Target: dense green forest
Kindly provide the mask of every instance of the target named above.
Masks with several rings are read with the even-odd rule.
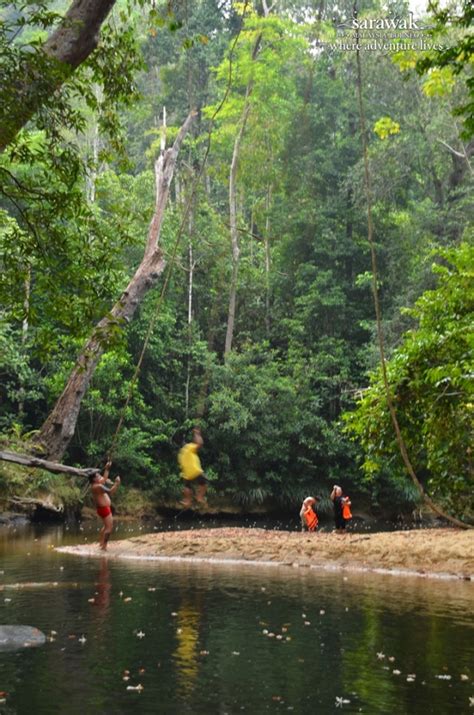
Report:
[[[54,56],[61,39],[50,40],[71,2],[1,2],[0,177],[1,308],[0,315],[1,430],[3,447],[85,466],[102,465],[113,446],[114,465],[128,488],[135,487],[154,505],[175,501],[181,488],[176,455],[194,424],[201,424],[205,441],[202,457],[210,483],[210,501],[240,505],[291,508],[308,493],[327,495],[336,481],[375,508],[392,513],[412,509],[420,497],[401,460],[382,379],[374,308],[373,271],[366,216],[369,202],[378,267],[376,278],[391,395],[413,468],[428,493],[450,513],[472,519],[473,435],[473,121],[472,10],[468,2],[433,9],[405,41],[402,22],[386,45],[371,50],[365,30],[385,18],[413,18],[406,3],[360,0],[357,10],[361,50],[343,48],[354,28],[354,3],[313,0],[160,2],[110,2],[99,22],[98,46],[70,64]],[[177,157],[161,229],[154,233],[159,200],[155,185],[165,138],[168,148],[177,138]],[[32,493],[40,487],[55,490],[64,477],[29,474],[27,483],[2,465],[0,489]],[[365,177],[358,84],[366,123],[370,192]],[[141,292],[132,299],[129,281],[139,274]]]

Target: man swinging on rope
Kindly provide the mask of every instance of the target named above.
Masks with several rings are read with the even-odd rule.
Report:
[[[190,508],[194,497],[199,504],[206,505],[205,495],[207,490],[207,480],[202,469],[199,457],[197,453],[203,444],[203,440],[200,428],[193,428],[193,441],[183,446],[178,454],[178,460],[181,470],[181,475],[184,481],[182,504],[184,508]]]
[[[103,475],[97,472],[89,477],[89,481],[91,485],[92,493],[96,507],[97,513],[103,520],[103,527],[100,532],[99,541],[99,545],[100,549],[106,551],[108,542],[113,529],[113,517],[111,507],[110,495],[115,493],[120,485],[121,481],[120,476],[116,477],[112,487],[106,486],[112,462],[108,461],[105,467]]]

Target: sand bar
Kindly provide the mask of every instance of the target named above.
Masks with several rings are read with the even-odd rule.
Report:
[[[261,563],[299,567],[338,569],[441,578],[459,578],[474,581],[474,530],[439,529],[389,532],[367,534],[303,533],[241,528],[213,528],[148,534],[124,540],[111,541],[107,552],[108,558],[147,560],[183,560],[196,561]],[[90,557],[100,557],[104,555],[97,545],[88,543],[57,548],[59,552]]]

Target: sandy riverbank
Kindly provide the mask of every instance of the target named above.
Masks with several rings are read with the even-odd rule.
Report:
[[[219,528],[148,534],[125,540],[110,541],[108,553],[109,558],[144,559],[148,560],[168,558],[260,562],[282,564],[294,567],[310,567],[335,568],[360,571],[364,570],[440,577],[447,576],[474,580],[474,532],[451,529],[404,531],[367,534],[351,534],[317,533],[313,534],[240,528]],[[96,544],[82,544],[77,546],[61,547],[58,551],[83,556],[103,556]]]

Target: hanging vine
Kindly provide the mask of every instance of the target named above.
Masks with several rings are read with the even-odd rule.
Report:
[[[446,513],[434,503],[430,496],[426,493],[413,468],[400,427],[391,393],[386,364],[384,335],[382,324],[382,317],[378,289],[378,277],[377,256],[375,247],[372,212],[372,190],[371,177],[368,154],[367,128],[362,91],[362,72],[360,50],[356,49],[357,80],[357,91],[364,169],[364,179],[366,198],[367,220],[367,232],[371,255],[372,277],[372,289],[376,319],[377,337],[383,381],[387,403],[398,446],[403,462],[408,473],[425,504],[436,514],[458,527],[466,529],[473,527]],[[359,49],[359,34],[357,30],[356,44]],[[357,12],[356,6],[354,4],[354,16]]]

